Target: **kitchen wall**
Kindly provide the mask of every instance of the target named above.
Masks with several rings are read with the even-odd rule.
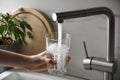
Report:
[[[85,40],[86,41],[88,50],[89,56],[94,56],[106,58],[106,52],[107,32],[107,24],[106,17],[103,15],[98,15],[100,16],[95,16],[83,18],[74,19],[68,20],[63,23],[63,31],[71,34],[71,48],[69,54],[71,55],[72,59],[68,67],[68,74],[71,75],[89,79],[94,80],[103,80],[103,72],[95,71],[88,71],[84,70],[82,62],[85,56],[85,54],[82,42]],[[77,10],[95,7],[104,6],[108,7],[113,10],[113,11],[115,15],[115,37],[115,59],[118,61],[120,61],[120,26],[119,28],[120,24],[120,0],[0,0],[0,12],[4,13],[7,12],[13,12],[19,8],[24,7],[34,8],[43,12],[49,17],[51,21],[54,25],[54,27],[58,27],[56,23],[52,21],[51,16],[53,12],[60,12],[73,10]],[[118,70],[114,76],[116,79],[114,80],[120,80],[120,76],[117,75],[120,75],[120,69],[116,69]],[[120,64],[118,64],[118,68],[120,67]]]

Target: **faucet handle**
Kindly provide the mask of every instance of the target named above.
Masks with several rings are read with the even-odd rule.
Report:
[[[87,70],[96,70],[106,72],[111,72],[109,73],[114,72],[115,67],[115,63],[113,62],[114,63],[110,62],[107,62],[106,59],[97,57],[89,57],[88,54],[86,44],[84,40],[83,43],[85,51],[86,57],[83,61],[84,68]]]
[[[92,57],[91,59],[88,55],[86,44],[86,43],[87,42],[83,41],[84,50],[85,50],[86,57],[83,61],[84,67],[86,70],[92,70],[91,65]]]
[[[83,41],[84,48],[86,56],[86,58],[89,58],[87,50],[86,43],[87,42]]]

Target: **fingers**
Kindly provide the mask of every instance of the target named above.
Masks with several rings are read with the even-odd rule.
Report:
[[[47,64],[56,65],[57,62],[53,59],[53,55],[50,54],[46,51],[43,52],[39,55],[42,61],[43,61]],[[68,56],[67,55],[66,60],[67,63],[70,62],[71,58],[72,57]]]
[[[45,58],[44,61],[48,64],[56,65],[58,63],[54,60],[52,59],[54,58]],[[71,58],[72,57],[68,56],[67,55],[66,60],[67,63],[70,62]]]
[[[42,55],[43,57],[43,61],[47,63],[48,64],[50,64],[55,65],[56,63],[57,62],[53,60],[53,56],[51,55],[46,51],[44,51]]]
[[[47,70],[47,64],[45,63],[41,63],[41,65],[37,66],[35,70],[34,68],[34,71],[43,71]]]
[[[66,59],[67,62],[70,62],[71,58],[70,56],[67,56]]]
[[[44,57],[43,61],[44,61],[48,64],[56,65],[54,64],[58,63],[53,59],[53,55],[52,55],[48,53],[45,54],[48,56]],[[67,55],[66,60],[67,63],[70,62],[71,58],[72,57],[68,56]]]
[[[43,71],[47,70],[47,64],[46,63],[42,63],[38,65],[30,68],[26,70],[29,71]]]

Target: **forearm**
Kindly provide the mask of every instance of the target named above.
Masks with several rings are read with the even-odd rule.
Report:
[[[54,65],[57,63],[51,58],[48,58],[48,55],[46,51],[40,53],[36,55],[33,55],[29,56],[21,54],[8,51],[7,51],[0,49],[0,66],[1,66],[16,67],[28,70],[35,71],[41,71],[46,70],[47,65],[48,63]]]
[[[32,59],[32,57],[24,55],[17,53],[12,52],[3,50],[0,49],[0,65],[3,66],[17,67],[21,68],[25,68],[29,66],[33,65],[34,61],[34,59]]]

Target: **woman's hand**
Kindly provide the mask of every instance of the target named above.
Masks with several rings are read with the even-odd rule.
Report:
[[[39,53],[40,54],[30,56],[30,60],[31,60],[29,64],[31,63],[31,66],[29,66],[25,67],[26,70],[31,71],[43,71],[47,69],[47,64],[49,63],[53,65],[57,64],[56,63],[55,61],[47,57],[47,51],[46,51]]]
[[[25,69],[32,71],[43,71],[47,69],[47,64],[56,65],[57,62],[52,59],[54,58],[48,57],[48,53],[49,54],[47,51],[43,51],[45,52],[42,52],[36,55],[30,56],[31,60],[32,61],[31,66],[30,66]],[[69,62],[71,58],[72,57],[68,56],[66,58],[66,62]]]

